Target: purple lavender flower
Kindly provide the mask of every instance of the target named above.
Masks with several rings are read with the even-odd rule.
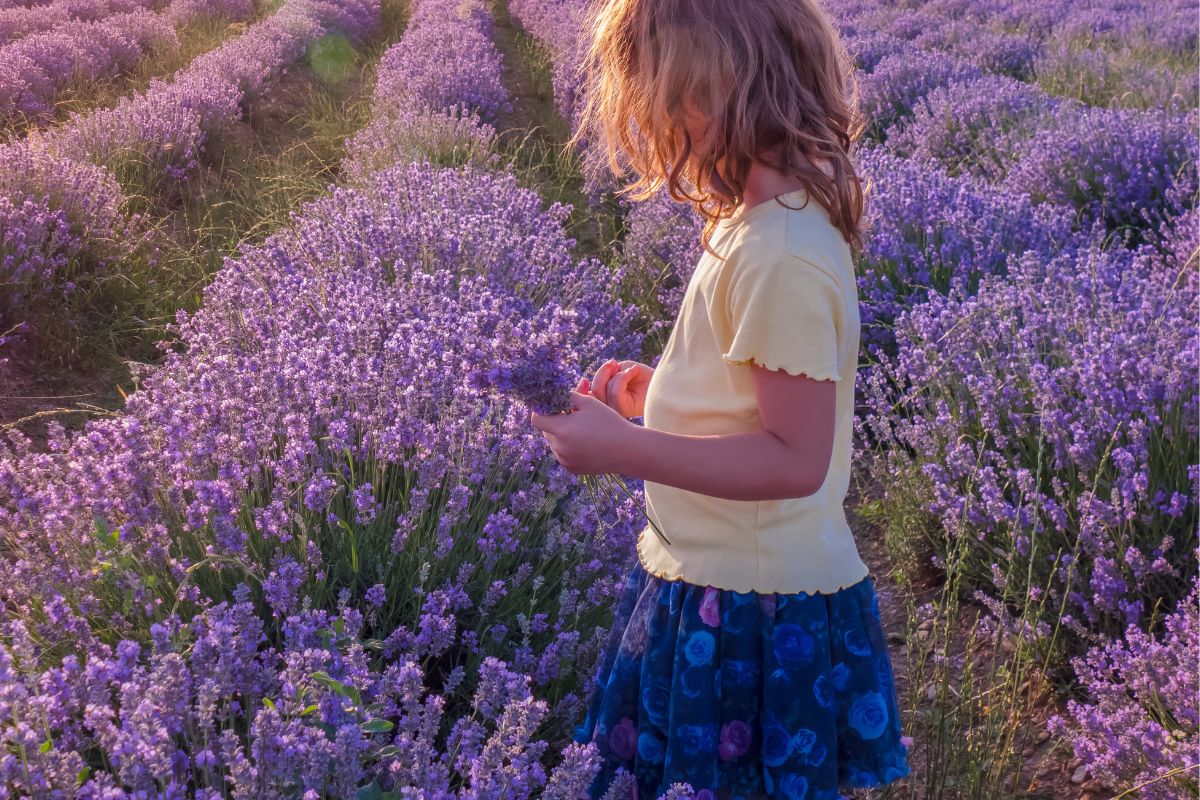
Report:
[[[863,434],[859,457],[893,475],[909,470],[924,488],[917,501],[939,520],[951,542],[965,542],[964,576],[990,593],[1043,610],[1065,604],[1070,618],[1064,634],[1075,649],[1097,631],[1113,635],[1147,621],[1154,597],[1182,598],[1197,570],[1185,532],[1194,529],[1197,511],[1191,465],[1176,443],[1200,436],[1195,418],[1200,401],[1192,374],[1200,365],[1193,309],[1200,287],[1197,277],[1163,280],[1163,274],[1184,276],[1186,268],[1150,245],[1136,252],[1092,246],[1053,258],[1031,251],[1009,261],[1005,276],[984,277],[976,294],[933,295],[896,318],[897,350],[864,374],[868,409],[856,422]],[[1053,602],[1035,605],[1032,592],[1048,591]],[[991,567],[1001,553],[1000,572]]]
[[[1200,150],[1194,116],[1123,109],[1092,108],[1063,105],[1056,108],[1053,121],[1042,126],[1017,149],[1017,159],[1002,182],[1005,189],[1027,195],[1035,201],[1059,204],[1075,209],[1083,226],[1101,220],[1111,230],[1140,227],[1149,218],[1158,223],[1163,216],[1183,211],[1170,203],[1172,197],[1186,198],[1192,205],[1200,184],[1197,177],[1197,154]],[[1170,193],[1177,182],[1182,187]]]
[[[1195,700],[1200,689],[1195,666],[1200,658],[1200,596],[1195,582],[1192,589],[1164,619],[1160,634],[1153,636],[1131,625],[1121,639],[1100,643],[1075,662],[1075,671],[1088,695],[1087,701],[1068,700],[1066,714],[1056,716],[1049,721],[1049,731],[1067,735],[1074,751],[1095,778],[1110,786],[1142,786],[1141,793],[1148,800],[1181,800],[1195,792],[1194,762],[1200,743],[1200,717]]]
[[[468,379],[473,387],[492,390],[516,398],[539,414],[558,414],[570,411],[571,405],[569,394],[578,383],[577,372],[573,366],[563,363],[560,350],[553,345],[537,345],[510,362],[481,368],[470,372]]]

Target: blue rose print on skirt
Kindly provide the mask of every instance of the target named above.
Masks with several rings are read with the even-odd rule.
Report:
[[[717,790],[726,789],[734,800],[756,793],[789,800],[835,800],[844,788],[884,785],[909,774],[906,748],[902,741],[893,674],[872,578],[831,594],[743,593],[653,577],[636,560],[629,574],[589,692],[586,720],[575,732],[576,742],[596,741],[605,762],[588,793],[599,800],[620,767],[636,776],[637,800],[655,800],[675,782],[689,782],[702,800],[715,800]]]

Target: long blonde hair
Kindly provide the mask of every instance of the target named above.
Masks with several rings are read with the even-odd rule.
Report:
[[[855,252],[862,249],[863,188],[849,153],[863,130],[852,63],[834,28],[816,0],[598,0],[588,14],[592,37],[581,67],[585,81],[580,120],[571,144],[590,139],[603,146],[609,166],[618,177],[632,171],[637,177],[621,190],[642,201],[665,185],[676,201],[691,201],[706,220],[702,239],[706,248],[718,220],[728,217],[742,204],[749,170],[755,159],[800,180],[810,197],[818,201]],[[702,140],[694,143],[683,122],[689,104],[709,121]]]

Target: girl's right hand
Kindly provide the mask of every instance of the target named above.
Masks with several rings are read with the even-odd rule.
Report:
[[[591,394],[626,418],[643,416],[647,389],[655,368],[633,361],[618,361],[611,359],[599,367],[591,381]]]

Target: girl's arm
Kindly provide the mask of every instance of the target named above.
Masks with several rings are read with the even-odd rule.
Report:
[[[707,495],[734,500],[765,500],[804,497],[817,492],[824,482],[832,454],[834,436],[836,383],[828,380],[817,380],[751,365],[763,430],[744,433],[706,436],[677,434],[637,426],[626,442],[617,471],[627,475]]]
[[[533,424],[543,431],[561,465],[577,475],[614,472],[715,497],[737,500],[763,500],[802,497],[815,493],[824,482],[832,452],[835,418],[836,382],[751,366],[763,430],[735,434],[713,435],[679,435],[632,424],[593,396],[575,393],[576,412],[557,416],[532,415]]]

